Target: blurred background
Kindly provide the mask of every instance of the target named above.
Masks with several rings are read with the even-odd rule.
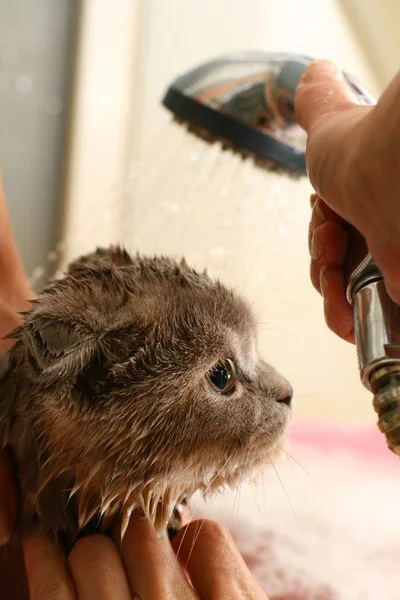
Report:
[[[183,254],[198,267],[206,266],[253,301],[260,324],[262,354],[292,380],[296,393],[297,416],[360,424],[375,423],[370,396],[360,385],[354,348],[339,340],[326,329],[321,302],[309,283],[307,242],[310,184],[258,171],[250,163],[194,140],[175,125],[160,103],[164,91],[177,75],[201,62],[223,54],[245,50],[293,52],[334,60],[377,95],[397,71],[400,42],[397,31],[400,9],[398,0],[251,0],[117,0],[2,0],[0,4],[0,165],[16,238],[28,272],[37,290],[54,270],[81,252],[118,241],[146,253]]]

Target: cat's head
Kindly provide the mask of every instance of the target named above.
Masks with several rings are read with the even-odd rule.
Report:
[[[157,512],[153,505],[167,497],[172,504],[185,489],[192,493],[198,487],[212,490],[226,483],[233,485],[245,475],[269,460],[283,434],[289,417],[292,392],[289,383],[258,355],[256,324],[250,307],[244,300],[221,284],[181,263],[165,258],[132,258],[123,250],[111,247],[74,261],[65,277],[50,284],[34,303],[18,333],[12,356],[15,366],[23,376],[19,385],[21,411],[30,414],[45,442],[48,455],[53,456],[55,473],[66,462],[76,468],[82,481],[97,474],[101,485],[107,484],[125,496],[129,492],[151,499],[146,513]]]

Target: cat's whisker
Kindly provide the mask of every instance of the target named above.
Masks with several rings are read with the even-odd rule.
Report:
[[[263,492],[263,499],[264,513],[266,516],[266,503],[265,488],[264,471],[263,469],[261,472],[261,476]]]
[[[196,543],[200,533],[206,519],[202,519],[200,523],[196,525],[196,530],[191,546],[185,565],[185,570],[187,569],[189,561],[191,557],[195,544]]]
[[[254,488],[254,484],[250,484],[250,489],[251,487],[252,492],[257,508],[259,510],[260,516],[263,518],[261,519],[265,519],[265,513],[263,513],[259,504],[257,498]]]
[[[203,492],[203,497],[204,497],[214,482],[219,476],[225,468],[229,462],[230,461],[230,457],[228,457],[228,458],[224,464],[217,472],[211,480]],[[176,555],[178,556],[187,532],[187,529],[186,529],[181,539]],[[198,508],[198,505],[193,511],[191,515],[190,521],[194,520],[194,518],[197,512]]]
[[[230,259],[230,257],[227,257],[227,258],[223,264],[218,275],[217,279],[220,280],[223,272],[225,269]]]
[[[294,333],[279,325],[266,322],[258,322],[257,325],[259,326],[261,325],[265,327],[260,327],[261,331],[266,329],[271,331],[276,330],[281,331],[288,335],[292,337],[297,337]]]
[[[295,511],[286,489],[275,465],[270,454],[268,453],[269,459],[272,466],[275,472],[286,498],[289,505],[296,521],[301,530],[301,526]]]
[[[295,439],[304,443],[307,443],[307,440],[304,439],[294,435],[286,431],[284,431],[284,435],[285,435],[291,438]]]
[[[299,466],[316,485],[322,489],[320,484],[319,483],[305,468],[294,456],[290,453],[278,442],[276,442],[277,445],[280,449],[283,452],[293,461]]]
[[[322,398],[323,396],[323,394],[319,393],[308,393],[305,392],[300,394],[295,394],[295,398],[298,399],[303,399]],[[325,396],[324,396],[325,398],[327,397]]]
[[[238,523],[239,519],[239,496],[241,491],[242,481],[240,481],[235,491],[233,506],[232,511],[233,511],[233,515],[236,515],[236,524]]]

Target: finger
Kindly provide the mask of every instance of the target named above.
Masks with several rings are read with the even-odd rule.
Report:
[[[181,563],[186,566],[191,580],[202,599],[219,598],[234,598],[238,600],[248,598],[256,600],[266,600],[266,596],[254,580],[228,532],[222,526],[212,521],[205,520],[203,521],[193,521],[180,531],[172,543]]]
[[[320,272],[323,267],[340,267],[344,268],[348,250],[348,238],[347,233],[343,227],[337,223],[329,221],[316,228],[311,243],[311,266],[310,273],[313,286],[320,292]]]
[[[132,517],[124,537],[121,549],[123,561],[132,592],[142,600],[159,600],[163,598],[174,598],[174,600],[189,600],[198,598],[188,582],[178,562],[167,537],[160,539],[152,526],[145,517],[140,514]]]
[[[322,265],[333,266],[343,266],[347,258],[348,242],[348,235],[346,230],[340,224],[329,221],[315,229],[311,245],[311,258],[315,261],[319,261]]]
[[[0,545],[7,544],[14,529],[17,518],[17,509],[19,500],[18,489],[18,484],[11,456],[7,448],[0,453]]]
[[[318,227],[323,224],[327,221],[332,221],[343,225],[344,223],[343,219],[334,211],[316,194],[312,194],[311,199],[312,210],[311,214],[310,223],[310,229],[311,233]]]
[[[4,336],[14,329],[19,325],[21,318],[17,312],[28,309],[28,300],[34,297],[22,262],[15,242],[3,189],[0,172],[0,280],[1,284],[0,295],[0,354],[7,352],[13,344],[13,340],[4,340]]]
[[[68,562],[76,588],[79,600],[123,600],[131,600],[131,594],[120,554],[114,542],[105,536],[98,534],[80,539],[74,546],[68,558]]]
[[[312,210],[308,233],[308,244],[310,254],[311,252],[311,244],[314,231],[319,227],[327,222],[332,222],[336,223],[344,228],[345,227],[345,223],[342,218],[329,207],[317,194],[313,194],[311,198],[312,206]]]
[[[355,106],[355,97],[350,87],[345,80],[342,71],[332,63],[327,61],[314,61],[308,68],[299,82],[296,90],[295,99],[295,112],[297,121],[304,130],[308,133],[322,116]]]
[[[324,311],[326,323],[331,330],[343,339],[354,344],[354,330],[353,311],[346,298],[345,291],[344,273],[342,268],[326,267],[321,270],[321,281],[320,285],[322,294],[324,298]]]
[[[26,273],[15,242],[8,210],[7,206],[0,171],[0,278],[2,282],[1,296],[4,301],[12,306],[17,310],[23,310],[26,306],[26,300],[32,297],[33,295]]]
[[[60,543],[53,542],[48,536],[42,534],[32,534],[24,539],[23,543],[25,566],[29,589],[30,596],[30,600],[77,600],[75,589],[68,567],[66,554]]]

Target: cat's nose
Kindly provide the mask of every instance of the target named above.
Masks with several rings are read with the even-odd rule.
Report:
[[[290,407],[292,402],[293,396],[293,391],[292,387],[288,384],[283,384],[278,391],[277,400],[279,403],[283,403]]]

